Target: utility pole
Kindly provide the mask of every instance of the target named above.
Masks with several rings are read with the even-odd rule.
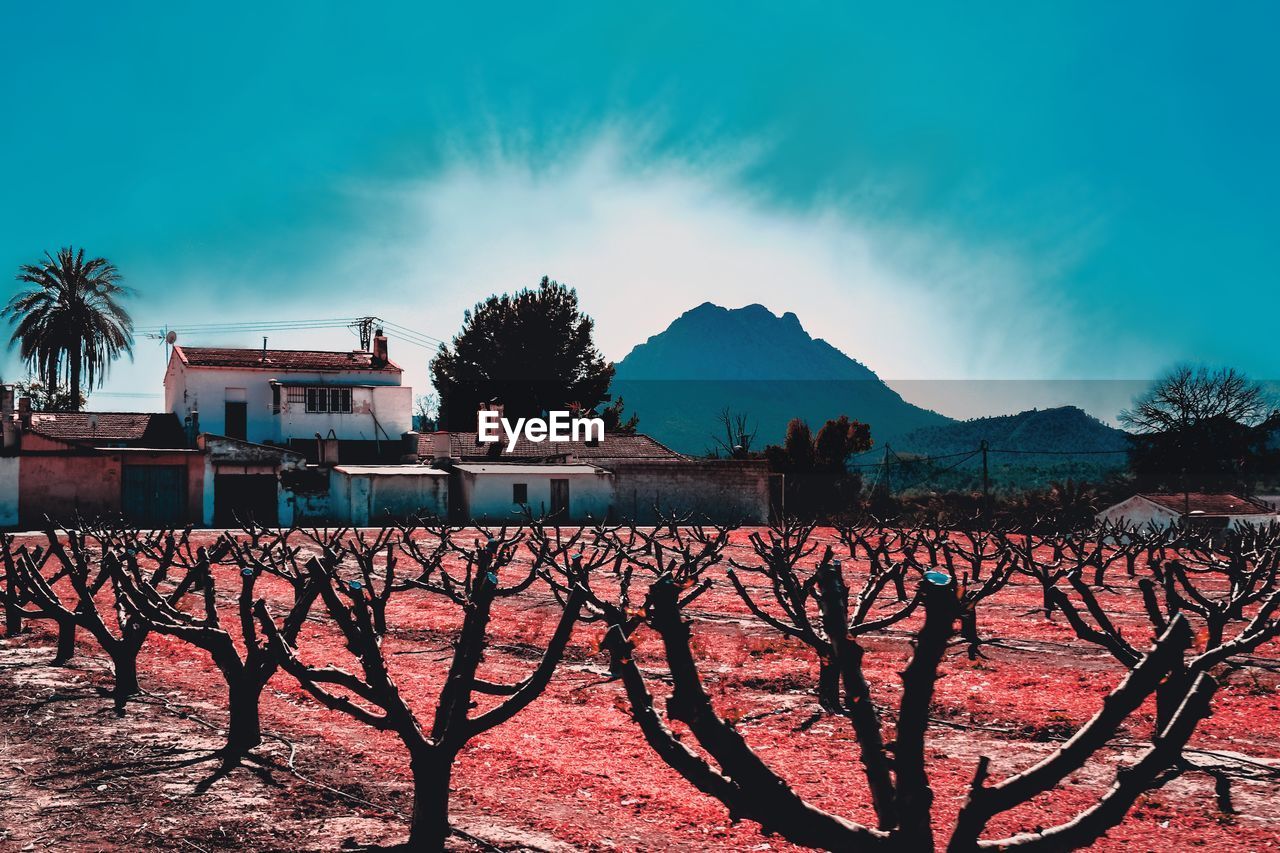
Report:
[[[361,349],[365,351],[369,351],[372,344],[373,330],[378,318],[371,316],[359,317],[352,325],[356,326],[360,340]]]
[[[989,516],[990,514],[990,486],[988,456],[989,445],[986,439],[981,441],[980,448],[982,455],[982,480],[984,512]]]
[[[890,443],[886,442],[882,464],[881,476],[885,479],[886,487],[886,491],[888,495],[892,496],[893,492],[891,475],[889,467],[889,458],[891,451]]]

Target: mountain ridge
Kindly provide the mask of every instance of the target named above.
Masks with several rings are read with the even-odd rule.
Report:
[[[756,446],[782,442],[788,423],[798,416],[816,429],[828,419],[844,414],[870,424],[877,441],[922,427],[949,423],[951,419],[905,401],[869,368],[822,339],[810,336],[792,311],[777,316],[760,303],[732,309],[705,302],[681,314],[661,332],[638,344],[616,365],[613,389],[640,418],[641,430],[683,453],[700,454],[710,449],[719,430],[718,417],[724,409],[745,413],[757,429]]]

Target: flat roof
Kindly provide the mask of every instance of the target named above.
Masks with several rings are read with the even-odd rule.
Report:
[[[604,469],[588,464],[481,464],[463,463],[453,466],[457,469],[467,473],[480,474],[528,474],[539,475],[590,474],[609,474]]]
[[[334,467],[335,471],[350,475],[435,476],[448,476],[448,471],[421,465],[404,464],[402,465],[339,465]]]

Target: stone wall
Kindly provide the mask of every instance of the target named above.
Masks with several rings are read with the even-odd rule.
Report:
[[[620,461],[600,462],[608,470],[614,474],[614,513],[617,520],[648,524],[657,521],[656,506],[665,514],[705,516],[718,522],[768,523],[770,515],[770,474],[764,461],[690,460],[652,461]]]

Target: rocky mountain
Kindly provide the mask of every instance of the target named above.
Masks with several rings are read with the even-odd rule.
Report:
[[[682,314],[664,331],[634,348],[618,365],[612,392],[625,398],[627,409],[640,414],[641,430],[682,453],[701,454],[713,447],[712,434],[721,432],[716,418],[724,408],[745,413],[758,430],[754,446],[782,442],[789,420],[802,417],[816,430],[828,419],[844,414],[870,424],[877,443],[917,430],[952,423],[947,417],[906,402],[872,371],[825,341],[809,336],[794,313],[777,316],[760,304],[730,310],[707,302]]]

